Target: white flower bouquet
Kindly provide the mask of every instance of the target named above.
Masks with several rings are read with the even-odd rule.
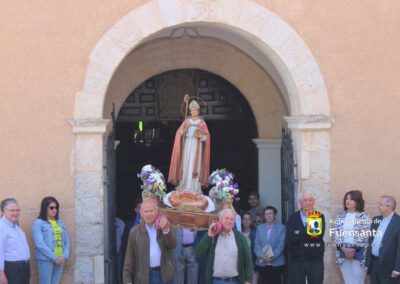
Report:
[[[137,176],[142,180],[143,184],[141,187],[143,190],[142,196],[149,195],[149,194],[155,196],[157,199],[162,200],[166,194],[166,190],[165,179],[162,173],[157,169],[153,166],[149,164],[144,166],[141,171]]]
[[[232,203],[236,196],[239,192],[238,184],[233,182],[234,177],[233,173],[226,171],[226,169],[216,169],[209,177],[209,183],[215,186],[211,189],[216,193],[217,198],[221,199],[225,202],[229,202]]]

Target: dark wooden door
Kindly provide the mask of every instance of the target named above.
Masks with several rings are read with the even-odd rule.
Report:
[[[247,207],[247,194],[251,191],[256,191],[258,187],[258,154],[252,139],[258,137],[256,122],[252,111],[246,99],[237,88],[220,76],[199,69],[186,69],[169,71],[148,79],[135,89],[129,96],[123,105],[117,118],[116,133],[116,139],[120,141],[117,151],[117,190],[118,216],[127,219],[131,218],[133,200],[140,195],[140,181],[136,176],[143,165],[150,163],[158,167],[167,178],[175,133],[183,119],[181,108],[182,101],[185,94],[200,98],[201,114],[206,122],[211,135],[211,171],[220,168],[226,168],[236,175],[235,181],[239,183],[241,197],[244,201],[242,206]]]

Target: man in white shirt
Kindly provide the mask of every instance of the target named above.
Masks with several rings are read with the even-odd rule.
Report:
[[[170,231],[170,224],[166,217],[161,217],[157,220],[158,212],[157,201],[153,198],[149,198],[144,200],[141,206],[141,214],[142,220],[140,224],[133,227],[129,234],[128,242],[123,272],[123,284],[133,283],[138,284],[162,284],[170,282],[175,276],[175,269],[172,256],[172,252],[176,245],[176,240],[172,228]]]
[[[367,262],[368,272],[370,275],[371,284],[379,284],[400,283],[400,216],[395,213],[396,201],[393,196],[385,195],[381,197],[378,209],[381,215],[374,217],[371,226],[372,235],[370,238],[367,253]]]
[[[30,273],[29,262],[30,254],[28,245],[25,234],[19,226],[18,223],[20,215],[20,208],[16,200],[12,198],[7,198],[2,201],[0,206],[3,213],[3,215],[0,221],[0,284],[6,284],[8,283],[29,284]]]

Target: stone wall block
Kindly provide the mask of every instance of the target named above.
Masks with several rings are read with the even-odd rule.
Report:
[[[75,193],[78,198],[84,198],[97,197],[102,196],[103,187],[102,180],[102,174],[99,172],[76,172],[75,175]]]
[[[164,28],[164,24],[162,20],[162,16],[157,3],[151,1],[131,12],[131,13],[121,20],[107,32],[107,36],[113,39],[115,43],[116,43],[124,49],[122,50],[130,51],[136,47],[140,42],[142,40],[153,33],[160,30]]]
[[[316,209],[321,211],[324,213],[327,223],[327,233],[330,227],[328,223],[332,217],[331,212],[330,179],[330,140],[328,131],[298,131],[297,129],[296,143],[301,149],[309,154],[309,163],[308,165],[310,174],[308,178],[301,180],[301,188],[312,191],[316,200]],[[329,240],[329,235],[325,234],[325,239]],[[309,123],[312,130],[312,123],[318,123],[318,121]]]
[[[251,1],[248,5],[243,5],[241,11],[240,16],[236,23],[242,29],[255,35],[257,35],[261,29],[265,26],[269,18],[273,14],[268,10],[263,7]]]
[[[104,255],[94,256],[94,279],[95,284],[101,284],[105,283],[104,276]]]
[[[88,134],[76,136],[75,143],[75,170],[79,172],[86,172],[84,171],[93,172],[98,172],[102,171],[103,167],[103,139],[102,135],[98,134]]]
[[[292,75],[295,79],[295,83],[300,97],[302,98],[300,102],[300,107],[302,111],[302,114],[308,115],[317,114],[329,114],[329,102],[325,101],[329,98],[326,95],[326,90],[324,81],[320,72],[318,64],[313,60],[308,60],[295,68],[291,70]]]
[[[243,8],[246,4],[246,1],[240,0],[220,0],[219,2],[218,0],[218,5],[216,13],[216,18],[215,20],[222,23],[231,25],[235,25],[240,17],[241,16],[241,12]]]
[[[317,152],[318,151],[325,151],[329,150],[329,133],[325,131],[320,131],[316,132],[310,131],[308,132],[304,132],[303,135],[304,140],[303,141],[303,149],[307,151]]]
[[[81,256],[77,256],[75,262],[75,283],[78,284],[91,284],[93,283],[94,267],[93,257]]]
[[[291,70],[295,68],[299,65],[311,59],[312,59],[312,55],[300,37],[297,33],[293,33],[278,49],[277,52],[282,61],[283,61],[289,70]]]
[[[76,254],[79,256],[92,256],[99,255],[104,253],[104,224],[88,224],[90,223],[79,224],[77,221],[76,229]],[[78,221],[81,218],[77,217]]]
[[[75,224],[83,226],[86,224],[103,224],[103,206],[99,206],[103,202],[101,198],[97,197],[80,197],[80,194],[77,194],[77,197],[75,211],[77,223]],[[103,188],[100,189],[103,190]]]
[[[312,178],[305,180],[302,181],[302,188],[307,189],[313,192],[316,202],[316,209],[322,211],[326,216],[330,215],[330,188],[329,184],[321,184],[321,183],[318,178],[313,178],[312,176]]]
[[[94,105],[98,107],[102,110],[102,105],[104,97],[105,97],[107,88],[112,76],[112,71],[107,69],[99,63],[93,61],[89,61],[88,68],[85,79],[84,86],[84,95],[88,94],[92,94],[93,99],[97,100]],[[86,111],[85,104],[82,108],[81,112],[79,112],[79,117],[85,117],[85,114],[81,113]],[[90,97],[85,98],[86,103],[90,102]],[[93,104],[87,104],[88,107],[91,108]],[[92,118],[102,118],[97,116]],[[78,100],[77,102],[82,103]]]
[[[185,10],[181,0],[171,0],[167,1],[161,0],[157,0],[157,3],[159,7],[162,17],[164,23],[166,27],[171,26],[177,25],[182,23],[185,16],[184,15]]]
[[[199,21],[210,21],[214,22],[216,17],[217,11],[217,0],[200,1],[198,0],[190,0],[192,1],[187,1],[187,5],[184,5],[184,17],[188,22]]]
[[[75,100],[80,104],[76,104],[74,110],[74,117],[78,118],[78,113],[81,118],[101,118],[102,114],[103,102],[101,96],[99,98],[99,93],[87,91],[90,89],[97,88],[105,90],[106,86],[101,87],[101,86],[96,85],[96,81],[101,79],[100,78],[96,78],[90,77],[92,78],[86,78],[88,81],[87,89],[84,91],[77,92]]]
[[[327,114],[330,112],[329,107],[329,105],[325,105],[325,102],[329,100],[329,99],[326,95],[327,92],[324,84],[319,86],[311,90],[302,98],[301,103],[302,109],[304,109],[303,113],[308,114],[318,114],[322,113]],[[320,104],[321,108],[320,107],[320,111],[317,111],[318,107],[315,106],[316,103]]]
[[[263,41],[274,50],[278,50],[279,47],[284,44],[284,42],[290,38],[290,37],[295,31],[286,24],[281,18],[274,14],[269,17],[264,26],[260,29],[259,34],[260,39]]]
[[[324,152],[310,152],[311,160],[311,174],[318,178],[321,183],[325,184],[330,182],[329,178],[330,174],[329,173],[330,169],[329,162],[329,155]]]
[[[162,30],[165,26],[165,25],[162,19],[162,15],[158,5],[154,1],[149,1],[148,3],[136,9],[134,13],[137,23],[140,23],[140,28],[142,36],[146,37],[155,32]]]
[[[134,48],[143,38],[141,31],[140,24],[135,17],[130,17],[128,18],[124,18],[117,23],[114,27],[107,32],[107,36],[110,38],[119,46],[124,50],[130,50]]]
[[[108,71],[113,73],[119,65],[129,51],[125,49],[126,47],[119,45],[115,42],[113,38],[105,35],[101,39],[97,44],[90,56],[90,60],[104,67]]]

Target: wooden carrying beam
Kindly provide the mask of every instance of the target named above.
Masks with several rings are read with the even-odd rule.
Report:
[[[159,208],[160,215],[166,216],[171,223],[175,227],[198,230],[208,230],[209,224],[213,221],[217,219],[217,215],[212,213],[198,212],[190,212],[169,208]]]

